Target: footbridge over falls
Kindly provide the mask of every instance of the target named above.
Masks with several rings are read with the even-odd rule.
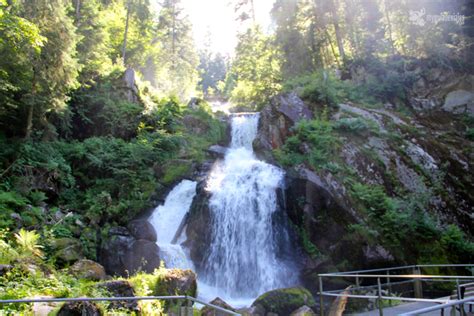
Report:
[[[391,315],[445,315],[459,315],[463,316],[472,315],[474,300],[474,264],[447,264],[441,265],[425,264],[365,270],[319,274],[320,315]],[[330,298],[336,298],[330,305],[328,302]],[[339,289],[334,290],[335,286],[339,284]]]

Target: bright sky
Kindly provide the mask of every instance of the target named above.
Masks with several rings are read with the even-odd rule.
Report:
[[[225,54],[232,54],[237,43],[236,36],[239,27],[239,23],[236,18],[233,7],[229,0],[182,0],[182,5],[189,17],[193,26],[194,37],[198,48],[204,48],[206,35],[209,31],[211,35],[211,51],[218,52]],[[257,22],[262,26],[265,31],[269,28],[271,20],[270,17],[270,11],[275,0],[254,0]]]

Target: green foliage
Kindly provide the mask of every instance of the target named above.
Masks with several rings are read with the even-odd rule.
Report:
[[[280,163],[287,166],[299,164],[305,162],[309,164],[314,169],[326,168],[331,161],[334,153],[338,145],[338,138],[333,133],[333,126],[329,121],[322,119],[314,120],[301,120],[293,129],[293,136],[287,138],[284,145],[279,149],[275,151],[275,156]]]
[[[360,135],[365,135],[370,132],[375,132],[379,130],[373,121],[372,121],[361,118],[342,118],[334,123],[334,128],[342,131],[359,134]]]
[[[304,75],[285,82],[284,87],[285,91],[295,91],[304,99],[317,103],[334,107],[343,100],[342,89],[343,83],[325,70],[308,75]]]
[[[0,229],[4,229],[13,225],[13,220],[10,213],[17,212],[25,207],[27,203],[27,199],[22,196],[14,191],[7,192],[3,191],[0,191]]]
[[[466,134],[466,138],[472,141],[474,141],[474,128],[468,128],[466,131],[465,136]]]
[[[280,64],[278,52],[272,44],[272,38],[264,34],[259,27],[250,28],[244,33],[239,36],[238,43],[236,50],[236,55],[230,71],[227,76],[228,80],[233,82],[228,85],[232,87],[230,94],[232,102],[238,106],[253,109],[259,109],[268,103],[269,99],[281,90],[281,83]]]
[[[360,228],[353,226],[355,232],[373,242],[380,242],[392,251],[397,257],[409,260],[411,256],[424,263],[431,262],[470,262],[474,256],[474,243],[468,240],[465,234],[456,225],[451,225],[441,228],[428,212],[430,197],[428,193],[419,193],[408,195],[398,199],[387,197],[383,187],[356,183],[352,187],[352,197],[362,205],[367,213],[369,226],[366,232],[362,233]],[[412,240],[418,240],[414,244]]]
[[[300,227],[298,227],[298,232],[301,240],[301,244],[306,253],[312,258],[314,259],[320,255],[322,254],[320,252],[314,243],[312,243],[309,237],[307,232],[304,228]]]

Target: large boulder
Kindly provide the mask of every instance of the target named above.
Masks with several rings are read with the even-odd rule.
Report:
[[[303,306],[315,306],[315,301],[311,293],[306,289],[302,287],[295,287],[293,288],[286,288],[273,290],[263,294],[252,303],[252,307],[254,307],[257,314],[264,315],[271,313],[282,316],[290,315],[294,311]]]
[[[212,145],[206,150],[215,158],[223,158],[225,155],[227,151],[227,148],[223,146],[219,145]]]
[[[204,316],[227,316],[228,314],[224,312],[218,311],[212,308],[205,306],[205,307],[201,309],[201,315]],[[232,311],[236,311],[233,307],[226,303],[225,301],[218,297],[215,298],[215,299],[210,302],[209,303],[223,308]]]
[[[444,104],[442,108],[444,111],[453,113],[454,114],[461,114],[466,113],[474,116],[474,91],[459,90],[455,90],[447,94]]]
[[[135,292],[132,286],[128,281],[124,280],[113,280],[96,285],[100,288],[107,290],[112,296],[117,297],[135,297]],[[127,301],[114,301],[109,304],[108,309],[126,309],[133,312],[139,313],[140,309],[137,301],[125,300]]]
[[[109,230],[108,235],[101,243],[101,249],[99,255],[99,261],[104,267],[108,274],[114,275],[127,276],[135,273],[139,271],[143,271],[149,273],[153,272],[160,264],[159,249],[155,242],[150,241],[133,237],[129,230],[124,227],[114,227]]]
[[[136,239],[140,239],[147,240],[152,242],[156,242],[157,240],[157,234],[154,228],[151,224],[147,219],[137,219],[130,222],[127,227],[130,232],[131,235]]]
[[[99,316],[104,315],[95,303],[85,301],[83,302],[68,302],[63,305],[58,312],[56,316]]]
[[[91,260],[86,259],[82,259],[77,261],[69,268],[69,272],[75,276],[82,279],[86,279],[94,281],[98,281],[106,279],[106,275],[104,267],[98,263]]]

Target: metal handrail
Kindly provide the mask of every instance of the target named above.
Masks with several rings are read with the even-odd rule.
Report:
[[[464,299],[451,301],[447,303],[441,305],[437,305],[419,309],[411,312],[405,313],[400,314],[399,316],[407,316],[418,315],[438,310],[441,310],[451,306],[456,306],[461,305],[467,303],[474,302],[474,297]]]
[[[241,316],[241,314],[229,310],[213,304],[207,303],[190,296],[184,295],[179,296],[149,296],[127,297],[90,297],[68,298],[34,298],[18,299],[0,300],[0,304],[28,303],[34,303],[65,302],[73,302],[96,301],[127,301],[150,300],[171,300],[182,299],[188,301],[192,301],[202,305],[204,305],[225,313],[232,315]]]
[[[423,264],[419,265],[411,265],[385,268],[329,273],[318,274],[319,283],[320,309],[321,316],[324,316],[324,305],[323,296],[356,298],[371,299],[376,299],[378,303],[379,314],[383,316],[383,309],[381,303],[381,299],[401,301],[422,302],[428,302],[445,304],[450,302],[450,298],[428,299],[422,298],[423,294],[421,284],[422,281],[443,282],[456,281],[457,293],[460,293],[460,281],[474,280],[474,276],[469,276],[461,275],[457,276],[443,275],[428,275],[421,274],[421,269],[426,268],[445,268],[454,267],[471,269],[472,274],[474,271],[474,264]],[[377,295],[367,295],[349,294],[343,290],[323,291],[323,277],[355,278],[356,287],[350,290],[355,290],[365,288],[360,286],[360,279],[365,278],[377,279],[377,284],[369,287],[377,288]],[[391,279],[410,279],[414,284],[414,288],[415,298],[408,297],[388,296],[383,295],[382,290],[382,279],[388,280],[383,285],[388,285],[390,294],[391,285],[408,281],[396,282],[390,282]],[[414,274],[390,274],[391,271],[407,270],[412,269]],[[366,273],[383,272],[386,274],[363,274]]]

